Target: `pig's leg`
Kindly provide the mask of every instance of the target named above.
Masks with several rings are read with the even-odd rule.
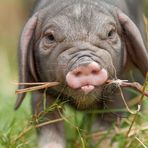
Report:
[[[38,129],[39,141],[39,148],[65,148],[65,144],[64,129],[63,122],[61,121],[56,123],[55,123],[41,127]],[[44,97],[42,93],[36,92],[34,92],[32,98],[32,103],[33,113],[35,116],[42,112],[43,112],[43,103]],[[52,120],[59,119],[60,117],[59,113],[56,109],[55,111],[48,112],[44,117],[44,122]],[[51,104],[52,106],[53,101],[52,97],[47,96],[46,101],[46,105],[48,108]]]

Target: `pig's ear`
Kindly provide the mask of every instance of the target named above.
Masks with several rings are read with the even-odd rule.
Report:
[[[127,48],[127,53],[128,53],[130,58],[132,62],[141,72],[144,76],[145,76],[148,71],[148,50],[146,49],[146,45],[145,45],[140,32],[136,25],[126,14],[119,10],[118,9],[117,13],[119,21],[122,27],[123,31],[122,31],[125,37],[125,40]]]
[[[32,43],[34,31],[36,27],[37,21],[38,12],[30,18],[24,27],[23,31],[22,32],[19,44],[18,52],[19,60],[18,58],[19,66],[19,81],[20,83],[31,82],[34,77],[34,80],[36,76],[35,73],[33,65],[34,65],[33,63],[32,46],[33,45]],[[15,108],[16,109],[18,109],[22,102],[25,96],[25,93],[21,93],[23,94],[18,94],[18,97],[16,101]],[[26,88],[26,85],[20,85],[18,89],[22,89]]]

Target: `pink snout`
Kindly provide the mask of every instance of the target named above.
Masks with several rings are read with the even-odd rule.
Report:
[[[105,69],[101,69],[101,67],[95,62],[93,62],[89,64],[84,66],[81,66],[67,73],[66,77],[66,81],[69,87],[74,88],[72,89],[76,89],[80,88],[83,92],[87,94],[92,91],[95,87],[95,86],[99,86],[103,84],[107,81],[108,77],[107,71]]]

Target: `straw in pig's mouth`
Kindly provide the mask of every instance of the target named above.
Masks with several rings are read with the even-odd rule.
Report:
[[[20,89],[16,90],[16,94],[19,94],[29,92],[38,90],[45,89],[59,85],[61,84],[58,82],[42,82],[40,83],[15,83],[18,85],[22,85],[31,86],[33,87],[29,87],[24,89]],[[137,82],[133,82],[131,83],[124,80],[119,80],[120,79],[116,80],[108,80],[107,79],[106,84],[116,84],[117,86],[124,87],[129,87],[134,89],[138,91],[148,97],[148,93],[147,91],[143,92],[143,86]],[[95,89],[93,88],[96,86],[89,85],[85,85],[87,86],[83,86],[81,87],[82,91],[83,89],[87,90],[87,88]]]

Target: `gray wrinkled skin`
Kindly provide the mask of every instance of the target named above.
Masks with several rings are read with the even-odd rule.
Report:
[[[120,79],[124,78],[129,79],[126,72],[127,66],[129,63],[137,67],[140,72],[145,75],[145,73],[148,69],[148,65],[146,63],[141,68],[139,65],[148,61],[146,49],[142,49],[138,56],[143,54],[146,55],[143,61],[136,61],[137,54],[134,55],[134,48],[141,47],[134,39],[124,35],[124,31],[117,15],[117,9],[121,10],[136,24],[140,31],[144,41],[145,41],[144,24],[142,18],[140,7],[140,2],[137,0],[62,0],[37,0],[32,16],[32,20],[26,26],[22,34],[22,37],[20,42],[19,57],[20,82],[52,82],[56,81],[61,83],[52,89],[57,93],[62,94],[72,99],[72,106],[80,110],[93,109],[112,109],[124,107],[120,92],[119,90],[112,87],[107,87],[104,85],[98,86],[90,93],[86,95],[80,90],[70,88],[66,82],[66,77],[67,73],[82,65],[88,64],[92,62],[96,62],[108,72],[108,79]],[[63,127],[63,123],[56,123],[56,124],[40,128],[39,135],[39,146],[42,148],[65,148],[65,143]],[[43,92],[33,92],[32,98],[33,114],[43,111]],[[113,113],[107,113],[99,120],[105,125],[110,124],[118,119]],[[56,98],[47,92],[47,107],[51,105]],[[50,119],[56,119],[59,117],[58,110],[46,116]],[[23,99],[25,94],[18,96],[18,100]],[[21,104],[21,100],[16,103],[16,109]],[[130,30],[126,35],[131,35]],[[132,50],[128,52],[127,47]],[[25,88],[25,86],[21,86],[20,88]]]

